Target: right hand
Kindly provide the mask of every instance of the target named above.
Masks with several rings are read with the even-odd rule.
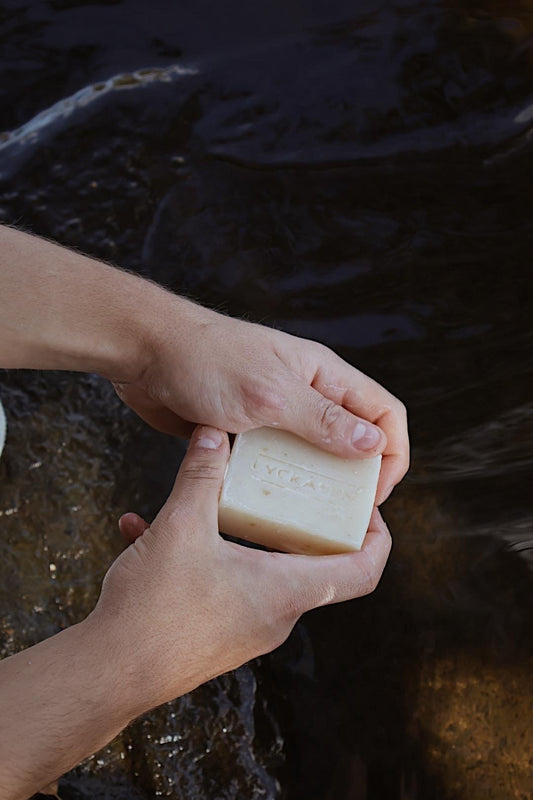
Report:
[[[120,398],[150,425],[172,435],[189,436],[196,423],[238,433],[263,426],[272,426],[294,433],[321,448],[342,458],[363,458],[383,454],[376,504],[380,506],[403,477],[409,465],[409,445],[406,410],[402,403],[384,388],[321,344],[266,327],[225,316],[161,291],[159,309],[153,315],[152,333],[142,341],[151,343],[140,363],[144,364],[137,377],[126,383],[114,382]]]
[[[390,534],[376,508],[361,552],[329,556],[307,556],[265,552],[225,541],[218,533],[218,500],[229,452],[228,436],[217,429],[200,427],[196,429],[168,500],[150,526],[134,513],[121,517],[120,528],[131,544],[112,565],[105,578],[101,596],[90,618],[109,634],[107,638],[120,660],[122,676],[131,686],[133,716],[187,692],[202,683],[282,644],[302,613],[319,606],[365,595],[377,586],[391,548]]]

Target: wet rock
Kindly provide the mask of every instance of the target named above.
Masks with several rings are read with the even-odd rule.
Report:
[[[0,521],[2,525],[0,571],[0,657],[6,657],[84,618],[94,607],[103,575],[123,546],[117,531],[116,520],[125,511],[132,508],[152,519],[169,490],[184,447],[176,441],[151,431],[119,402],[109,384],[95,376],[15,372],[2,375],[0,391],[8,415],[9,437],[0,465]],[[156,795],[172,798],[241,798],[272,800],[278,795],[274,773],[280,758],[281,738],[272,720],[262,741],[256,734],[256,717],[261,716],[261,703],[256,700],[256,677],[249,666],[224,676],[188,696],[154,711],[133,724],[110,744],[59,781],[60,800],[80,800],[84,798],[139,798]]]
[[[116,53],[98,41],[99,71],[80,83],[67,67],[84,59],[79,50],[47,70],[48,42],[39,69],[19,75],[24,100],[7,115],[14,125],[80,89],[66,116],[53,115],[17,159],[10,136],[3,136],[0,218],[144,273],[204,302],[323,341],[406,400],[410,412],[415,456],[410,476],[384,508],[396,544],[376,595],[307,615],[277,653],[149,714],[59,782],[64,799],[166,797],[178,800],[280,797],[284,800],[353,800],[366,797],[393,800],[516,800],[531,796],[532,512],[525,471],[531,462],[526,443],[530,427],[532,343],[529,305],[533,235],[529,202],[531,182],[531,17],[527,3],[399,2],[391,4],[326,4],[307,28],[291,21],[291,39],[275,36],[255,59],[253,47],[199,63],[200,74],[161,80],[139,79],[137,62],[116,69]],[[120,549],[115,519],[128,508],[151,518],[165,497],[181,454],[176,443],[154,434],[122,408],[107,385],[95,377],[12,373],[1,377],[0,392],[8,413],[9,437],[0,465],[0,655],[7,655],[82,618],[93,606],[102,574]],[[40,25],[23,26],[24,10],[10,15],[0,33],[16,44],[9,81],[22,48],[36,56]],[[152,64],[153,44],[141,56]],[[233,17],[224,6],[226,33]],[[119,4],[135,17],[133,2]],[[94,67],[94,50],[83,67]]]
[[[533,694],[529,677],[533,668],[533,657],[518,660],[496,659],[488,652],[469,653],[461,653],[429,659],[423,664],[418,677],[419,687],[409,734],[425,744],[424,749],[428,771],[441,783],[443,800],[459,797],[474,800],[514,797],[518,800],[529,800],[533,786],[533,767],[531,755],[533,751]]]
[[[161,708],[131,726],[126,733],[132,766],[133,774],[149,795],[192,800],[238,800],[243,797],[252,800],[273,800],[279,796],[279,787],[275,778],[269,772],[280,758],[282,741],[279,735],[271,742],[269,750],[262,750],[257,747],[255,719],[258,712],[256,705],[256,680],[252,668],[245,666],[202,687],[191,694]]]

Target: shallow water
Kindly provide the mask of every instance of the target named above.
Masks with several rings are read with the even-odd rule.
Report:
[[[63,798],[163,796],[182,800],[360,800],[528,799],[533,793],[533,590],[533,517],[526,479],[531,466],[533,336],[531,332],[533,77],[531,2],[433,2],[270,4],[186,4],[119,2],[56,1],[0,4],[1,63],[0,218],[150,276],[207,304],[323,341],[400,396],[410,409],[413,455],[412,471],[383,509],[396,543],[381,584],[374,596],[307,614],[281,649],[149,715],[59,783]],[[0,466],[0,652],[6,655],[83,617],[95,603],[99,580],[120,547],[114,521],[127,508],[151,516],[167,492],[182,451],[173,441],[151,432],[119,405],[104,382],[95,377],[20,372],[0,375],[0,391],[8,415],[9,437]]]

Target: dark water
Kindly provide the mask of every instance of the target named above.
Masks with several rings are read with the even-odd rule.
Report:
[[[410,407],[413,469],[383,509],[396,543],[382,582],[374,596],[308,614],[280,650],[149,715],[60,782],[60,795],[67,798],[174,798],[178,800],[487,800],[528,800],[533,794],[533,554],[531,466],[533,336],[531,330],[533,90],[533,2],[348,2],[194,3],[51,0],[0,5],[0,218],[143,273],[207,304],[323,341],[399,395]],[[127,508],[152,515],[164,497],[182,452],[177,444],[144,428],[96,377],[21,372],[1,375],[0,392],[7,409],[10,437],[0,465],[0,652],[5,656],[83,617],[95,602],[100,578],[119,549],[114,520]]]

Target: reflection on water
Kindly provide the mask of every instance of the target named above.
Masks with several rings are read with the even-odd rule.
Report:
[[[529,798],[533,793],[532,511],[525,478],[530,456],[532,343],[530,318],[532,82],[530,2],[369,2],[268,5],[261,17],[237,0],[220,12],[201,2],[196,13],[157,2],[148,20],[137,0],[95,5],[67,1],[3,5],[0,17],[4,136],[0,137],[0,218],[136,270],[211,305],[323,341],[396,392],[410,408],[414,454],[412,472],[384,508],[396,542],[382,585],[374,596],[309,614],[279,651],[147,716],[59,783],[62,797],[280,798],[288,800]],[[174,442],[149,431],[120,406],[103,382],[93,377],[11,373],[0,380],[11,431],[1,466],[0,650],[4,656],[79,619],[92,608],[101,576],[120,546],[114,531],[116,517],[128,507],[150,516],[165,496],[181,452]]]

